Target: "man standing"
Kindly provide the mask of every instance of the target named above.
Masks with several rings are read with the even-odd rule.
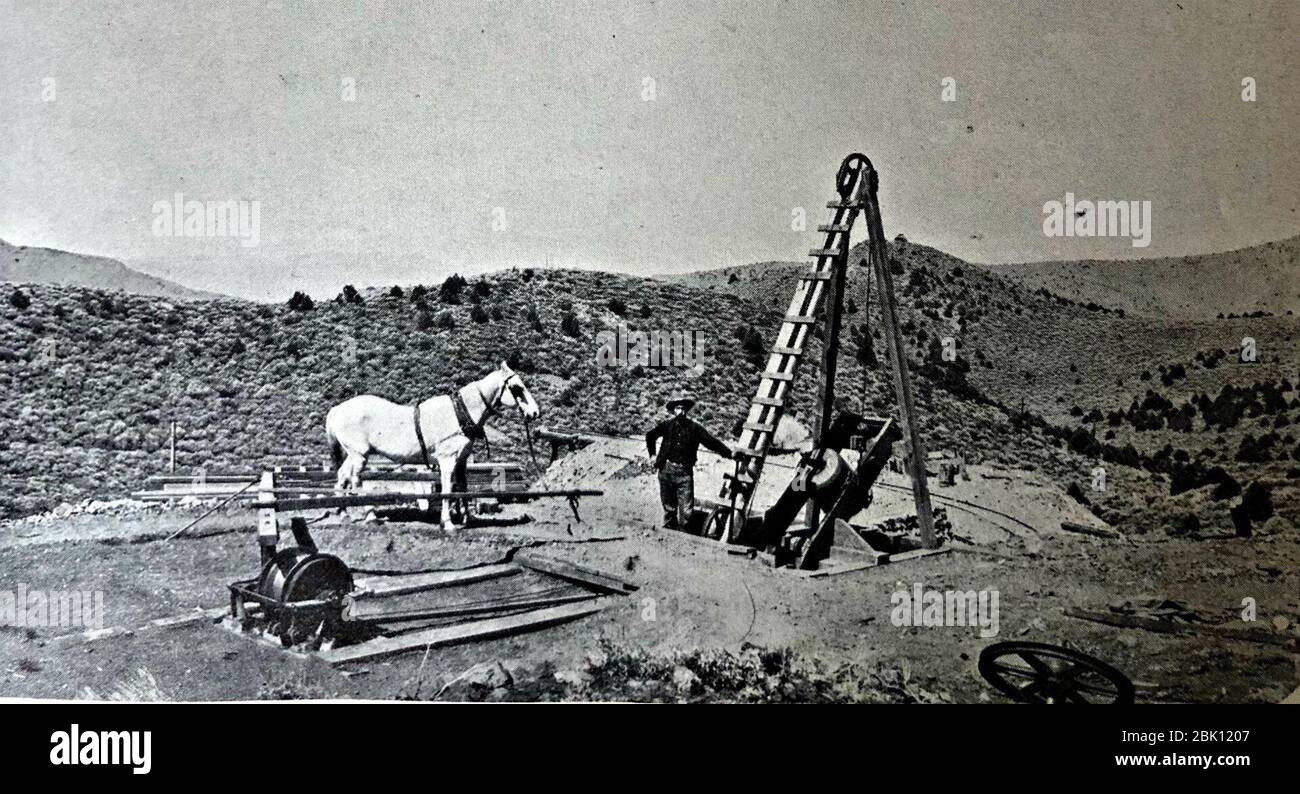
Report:
[[[711,451],[728,458],[732,457],[732,452],[728,446],[686,415],[696,401],[682,392],[675,392],[665,406],[672,416],[649,431],[646,436],[648,454],[654,458],[659,480],[661,500],[664,513],[664,528],[685,530],[694,507],[693,472],[698,447],[702,444]],[[656,455],[656,441],[662,437],[663,441]]]

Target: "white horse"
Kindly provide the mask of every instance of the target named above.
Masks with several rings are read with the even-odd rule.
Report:
[[[436,458],[441,475],[441,494],[452,493],[453,474],[463,464],[471,448],[471,436],[481,434],[483,425],[500,405],[518,407],[526,423],[540,416],[540,408],[518,374],[503,361],[498,368],[481,379],[462,388],[454,395],[435,396],[411,406],[397,404],[374,395],[360,395],[333,407],[327,414],[326,431],[335,465],[339,467],[336,489],[360,488],[361,474],[370,453],[377,453],[395,462],[430,464],[430,458]],[[442,499],[443,529],[455,529],[449,511],[450,499]]]

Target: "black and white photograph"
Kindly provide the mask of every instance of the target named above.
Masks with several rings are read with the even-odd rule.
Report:
[[[716,0],[0,1],[0,700],[44,704],[352,701],[692,704],[1300,704],[1300,4],[1294,1]],[[1231,749],[1202,758],[1195,746],[1100,765],[1250,765],[1250,744],[1221,724],[1163,721],[1158,742],[1216,741]],[[50,739],[50,764],[110,763],[76,724]],[[1150,722],[1135,722],[1122,752],[1151,753]]]

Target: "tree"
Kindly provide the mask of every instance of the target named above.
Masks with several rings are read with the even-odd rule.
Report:
[[[439,288],[439,298],[442,303],[446,304],[457,305],[461,303],[461,298],[464,288],[467,283],[465,279],[458,274],[454,274],[446,279]]]
[[[287,303],[289,309],[295,311],[308,311],[314,309],[314,301],[305,293],[296,291]],[[169,325],[174,323],[170,322],[175,315],[169,315],[167,319]]]
[[[16,288],[9,296],[9,303],[15,308],[21,311],[26,310],[30,305],[30,299],[25,293]]]

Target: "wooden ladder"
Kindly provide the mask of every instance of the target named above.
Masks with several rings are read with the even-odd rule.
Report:
[[[721,542],[732,542],[748,517],[753,495],[780,419],[792,394],[792,385],[827,293],[837,269],[847,263],[850,234],[858,214],[865,206],[868,179],[874,174],[866,157],[852,155],[843,161],[837,176],[838,199],[827,203],[831,221],[816,228],[826,236],[822,245],[808,254],[816,260],[812,270],[800,278],[777,335],[738,439],[740,456],[733,474],[725,474],[720,496],[730,507],[719,520],[724,521],[720,534]]]

